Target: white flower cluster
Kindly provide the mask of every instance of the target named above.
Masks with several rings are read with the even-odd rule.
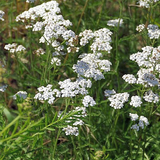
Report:
[[[1,87],[0,85],[0,90],[1,92],[5,92],[5,91],[8,86],[9,85],[2,85]]]
[[[140,107],[142,103],[141,98],[140,96],[132,96],[131,99],[130,105],[134,106],[135,107]]]
[[[137,26],[136,29],[138,32],[142,32],[145,28],[145,25],[143,24],[141,24]]]
[[[84,97],[82,103],[84,106],[85,107],[92,106],[96,105],[96,103],[92,97],[88,95]]]
[[[155,76],[154,74],[150,73],[150,71],[146,69],[143,69],[143,68],[139,70],[137,74],[138,76],[137,84],[141,84],[145,86],[146,87],[150,87],[148,86],[152,87],[155,86],[159,86],[159,81]]]
[[[4,19],[2,17],[4,16],[5,12],[4,13],[1,9],[0,12],[0,20],[4,21]]]
[[[26,99],[27,97],[27,92],[25,91],[18,91],[14,96],[13,94],[13,99],[17,99],[17,97],[18,97],[22,99]]]
[[[134,54],[133,53],[130,57],[130,60],[135,61],[138,65],[139,67],[143,66],[141,67],[145,67],[149,68],[147,67],[152,67],[152,63],[155,63],[155,61],[158,57],[159,59],[160,54],[157,49],[159,48],[154,48],[150,46],[147,46],[142,48],[142,52],[138,52]],[[157,58],[155,57],[156,55],[157,57]]]
[[[86,117],[87,116],[87,112],[86,107],[76,107],[74,111],[77,111],[81,113],[81,114],[76,115],[76,117]]]
[[[5,45],[4,49],[8,50],[10,53],[15,53],[25,51],[26,49],[24,46],[16,44],[17,43],[11,43],[13,44],[9,44]]]
[[[55,97],[60,97],[61,95],[60,91],[56,89],[53,89],[52,91],[52,85],[50,84],[49,83],[46,87],[42,86],[38,88],[39,93],[37,93],[34,97],[34,99],[37,99],[41,101],[46,101],[50,104],[53,104],[55,99]]]
[[[134,75],[132,74],[126,74],[121,77],[128,83],[131,84],[135,84],[137,80],[136,79]]]
[[[74,82],[70,82],[72,81],[69,79],[63,80],[65,81],[60,81],[59,83],[61,91],[62,97],[74,97],[79,94],[84,95],[88,94],[88,90],[87,92],[86,88],[91,88],[92,84],[90,80],[82,79],[84,78],[80,77]]]
[[[83,57],[82,58],[81,60],[78,60],[77,64],[74,64],[73,66],[73,70],[77,73],[79,77],[82,76],[86,77],[87,78],[92,78],[97,81],[98,80],[105,79],[103,74],[102,71],[105,72],[111,71],[110,70],[111,62],[107,60],[102,60],[98,59],[103,55],[99,53],[100,54],[91,54],[87,53],[89,54],[84,54],[79,57]]]
[[[78,136],[79,135],[78,128],[79,127],[74,127],[69,125],[61,130],[65,131],[65,134],[68,135],[73,135]]]
[[[20,21],[25,22],[25,20],[31,20],[32,24],[31,24],[33,32],[34,31],[39,31],[44,34],[43,35],[40,39],[40,43],[43,43],[52,44],[52,46],[55,46],[56,43],[55,51],[56,49],[56,54],[61,54],[62,49],[65,47],[55,40],[59,40],[57,39],[62,38],[66,41],[68,41],[72,38],[74,38],[76,37],[75,33],[71,30],[66,29],[73,24],[68,20],[65,20],[62,15],[59,15],[60,11],[60,9],[58,6],[59,4],[55,1],[50,1],[34,7],[29,9],[28,11],[25,11],[21,14],[16,17],[16,21]],[[63,55],[65,53],[63,52],[62,52]],[[68,43],[66,42],[66,44],[70,44]],[[36,20],[39,19],[39,21]],[[35,20],[35,24],[34,22]]]
[[[93,39],[94,38],[94,34],[92,30],[85,30],[79,34],[79,37],[81,37],[80,41],[80,45],[83,46],[84,46],[89,43],[89,41]]]
[[[142,52],[138,52],[134,54],[133,53],[130,57],[131,60],[136,62],[140,68],[140,69],[137,73],[138,77],[137,82],[137,84],[141,84],[145,86],[146,87],[150,86],[151,87],[155,86],[159,86],[159,81],[157,77],[159,75],[160,71],[159,58],[160,60],[160,46],[159,46],[156,48],[149,46],[147,46],[142,48],[143,51]]]
[[[118,19],[110,20],[106,23],[108,24],[106,25],[116,27],[118,26],[122,26],[123,22],[123,19],[118,18]]]
[[[85,123],[80,119],[78,118],[82,117],[86,117],[87,116],[86,111],[86,107],[76,107],[75,110],[73,110],[73,112],[76,111],[78,111],[77,115],[74,115],[74,117],[69,117],[69,120],[66,121],[68,123],[72,122],[70,120],[72,119],[76,119],[76,120],[73,124],[73,126],[69,125],[68,124],[66,128],[65,126],[62,130],[66,132],[64,133],[67,135],[73,135],[78,136],[79,132],[78,131],[78,127],[76,126],[82,125]],[[62,118],[63,117],[62,113],[64,112],[62,112],[57,116]]]
[[[138,120],[139,117],[139,122],[140,123],[132,125],[131,128],[132,129],[137,130],[135,131],[139,131],[140,128],[144,129],[144,126],[148,126],[149,124],[148,119],[146,117],[142,116],[140,116],[140,117],[136,114],[129,113],[131,114],[129,114],[130,116],[132,121],[134,121]]]
[[[51,64],[55,64],[56,66],[60,66],[61,64],[61,60],[59,58],[55,57],[54,56],[51,60]]]
[[[160,0],[139,0],[138,4],[142,7],[149,8],[151,6],[149,5],[155,2],[158,2]]]
[[[143,97],[145,101],[150,102],[157,103],[159,101],[159,97],[158,94],[153,93],[153,91],[151,90],[147,91],[149,92],[145,92],[145,95]]]
[[[160,36],[160,30],[157,25],[149,24],[147,28],[148,32],[148,35],[150,39],[158,39]]]
[[[94,32],[93,32],[90,30],[86,30],[80,33],[79,36],[79,37],[83,37],[80,40],[80,44],[81,46],[85,46],[85,45],[90,42],[89,41],[93,39],[93,42],[90,47],[94,54],[95,53],[98,51],[107,51],[109,53],[112,48],[110,44],[111,42],[111,37],[109,37],[113,34],[112,33],[109,29],[105,28],[103,28],[98,30]]]
[[[123,108],[124,104],[124,103],[128,101],[129,96],[130,95],[126,92],[122,93],[119,93],[112,95],[108,98],[111,103],[110,102],[110,106],[114,108],[115,109],[119,109]]]
[[[116,94],[115,90],[114,89],[112,90],[105,90],[104,93],[106,97],[110,97],[112,95]]]
[[[130,118],[131,116],[131,121],[135,121],[140,117],[136,114],[129,113]]]

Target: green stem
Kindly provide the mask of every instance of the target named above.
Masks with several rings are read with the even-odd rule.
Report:
[[[77,154],[76,150],[76,146],[74,142],[73,136],[71,136],[72,143],[73,145],[75,158],[76,156],[77,158],[76,154],[77,156],[76,152]]]
[[[59,136],[61,132],[61,129],[59,127],[56,139],[54,145],[53,154],[53,158],[54,158],[57,145],[57,143]]]
[[[20,119],[21,116],[20,115],[18,116],[10,123],[0,132],[0,138],[4,132],[8,129],[19,119]]]
[[[104,0],[102,0],[102,3],[101,10],[99,14],[98,20],[96,25],[97,27],[101,18],[103,8],[104,4]]]
[[[81,22],[83,16],[86,8],[89,1],[90,0],[86,0],[85,5],[81,14],[77,27],[76,32],[77,32]]]

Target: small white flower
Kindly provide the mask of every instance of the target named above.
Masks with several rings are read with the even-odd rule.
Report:
[[[103,71],[106,72],[110,71],[110,66],[112,65],[110,61],[106,60],[101,60],[99,59],[102,54],[93,54],[87,53],[89,54],[83,54],[79,57],[83,57],[82,58],[79,62],[79,59],[76,65],[75,63],[72,68],[73,68],[73,70],[77,73],[79,77],[82,76],[86,77],[87,78],[92,78],[97,81],[98,80],[104,79]]]
[[[135,121],[140,117],[136,114],[129,113],[130,118],[131,116],[131,121]]]
[[[18,91],[14,96],[13,94],[13,99],[17,99],[17,96],[21,98],[26,99],[27,97],[27,92],[25,91]]]
[[[4,86],[0,86],[0,91],[3,92],[5,91],[8,86],[9,85],[2,85]]]
[[[146,117],[142,116],[141,115],[139,121],[145,122],[144,123],[147,127],[149,124],[148,119]]]
[[[114,108],[115,109],[119,109],[123,108],[124,104],[124,103],[128,101],[129,95],[126,91],[125,93],[118,93],[113,95],[108,98],[111,103],[110,102],[110,106]]]
[[[54,56],[51,60],[51,64],[55,64],[56,66],[60,66],[61,64],[61,60],[59,58],[55,57]]]
[[[5,45],[4,49],[8,50],[10,53],[14,53],[19,52],[27,50],[26,49],[24,46],[16,44],[17,43],[11,43],[13,44],[9,44]]]
[[[139,131],[139,126],[136,124],[135,124],[131,126],[131,129],[133,129],[137,131]]]
[[[140,119],[139,116],[136,114],[129,113],[131,114],[129,114],[130,116],[132,121],[135,121],[139,118],[139,120],[138,124],[135,124],[131,126],[131,129],[133,129],[137,131],[139,131],[140,128],[144,129],[144,126],[148,126],[149,124],[148,119],[146,117],[142,116],[140,116]]]
[[[128,83],[131,84],[135,84],[137,80],[136,79],[134,75],[132,74],[126,74],[121,77]]]
[[[150,4],[152,4],[154,2],[158,2],[160,0],[139,0],[138,3],[141,7],[150,8]]]
[[[53,104],[55,99],[55,97],[60,97],[61,95],[60,91],[56,89],[53,89],[52,91],[52,85],[50,84],[49,83],[46,87],[42,86],[37,89],[39,92],[40,93],[38,93],[34,96],[34,100],[35,99],[42,101],[46,101],[50,104]]]
[[[84,123],[82,120],[78,119],[77,121],[73,123],[74,126],[83,125]]]
[[[0,12],[0,20],[4,21],[4,19],[2,17],[4,16],[5,12],[4,13],[1,9]]]
[[[110,97],[112,95],[116,94],[115,90],[114,89],[112,90],[105,90],[104,93],[106,97]]]
[[[147,91],[149,92],[145,92],[145,95],[143,97],[145,101],[150,102],[157,103],[159,101],[159,97],[158,94],[154,94],[152,91],[152,90]]]
[[[109,20],[107,23],[108,26],[113,26],[114,27],[120,25],[118,26],[122,26],[123,22],[123,19],[118,18],[118,19],[113,20]]]
[[[90,80],[87,80],[81,77],[79,77],[75,82],[71,82],[71,80],[69,79],[63,80],[65,81],[60,81],[59,83],[61,91],[62,98],[63,97],[75,97],[77,94],[86,95],[88,92],[86,88],[91,88],[92,84]]]
[[[160,36],[160,30],[157,25],[149,24],[147,28],[148,32],[148,35],[150,39],[158,39]]]
[[[96,103],[92,97],[88,95],[84,97],[82,102],[84,106],[85,107],[92,106],[96,105]]]
[[[138,32],[142,32],[145,28],[145,25],[143,24],[141,24],[137,26],[136,29]]]
[[[73,127],[69,125],[67,127],[63,128],[63,131],[65,131],[65,134],[68,135],[73,135],[78,136],[79,135],[78,128],[79,127]]]
[[[131,105],[135,107],[140,107],[142,103],[141,98],[142,97],[136,96],[132,96],[131,99],[130,105]]]

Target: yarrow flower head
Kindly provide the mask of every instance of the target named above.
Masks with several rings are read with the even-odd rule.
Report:
[[[153,2],[158,2],[160,0],[139,0],[138,3],[141,7],[150,8],[150,4],[155,3]]]
[[[96,103],[92,97],[88,95],[84,97],[82,102],[84,106],[85,107],[92,106],[96,105]]]
[[[131,121],[135,121],[140,117],[136,114],[129,113],[130,118],[131,116]]]
[[[142,103],[141,98],[142,97],[136,96],[132,96],[131,99],[130,105],[131,105],[135,107],[140,107]]]
[[[9,85],[2,85],[1,87],[0,85],[0,90],[1,92],[5,92],[5,91],[8,86]]]
[[[51,60],[51,64],[55,64],[56,66],[60,66],[61,64],[61,60],[59,58],[55,57],[54,56]]]
[[[108,98],[109,101],[111,102],[110,105],[112,107],[115,109],[119,109],[123,108],[124,104],[124,103],[128,101],[129,95],[126,91],[125,93],[118,93],[113,95]]]
[[[159,66],[160,53],[159,48],[160,50],[160,46],[159,46],[156,48],[155,48],[151,46],[147,46],[142,48],[142,52],[138,52],[134,54],[133,53],[130,57],[131,60],[136,62],[140,68],[140,69],[137,73],[138,77],[137,80],[137,84],[141,84],[147,87],[159,86],[159,79],[157,78],[160,72],[160,64]]]
[[[17,99],[17,97],[18,97],[22,99],[26,99],[27,97],[27,92],[25,91],[18,91],[14,96],[13,94],[13,99]]]
[[[0,20],[4,21],[4,19],[2,17],[4,16],[5,12],[4,13],[1,9],[0,12]]]
[[[148,35],[150,39],[158,39],[160,36],[160,30],[157,25],[149,24],[147,28],[148,32]]]
[[[112,90],[105,90],[104,93],[106,97],[110,97],[112,95],[116,94],[115,90],[114,89]]]
[[[159,85],[159,81],[157,77],[156,79],[156,76],[154,74],[150,73],[151,72],[147,69],[145,69],[141,68],[137,73],[138,77],[137,82],[137,84],[141,84],[145,86],[146,87],[160,86]]]
[[[137,26],[136,29],[138,32],[142,32],[145,28],[145,25],[143,24],[141,24]]]
[[[112,48],[110,44],[111,42],[111,37],[109,37],[113,34],[112,33],[109,29],[105,28],[103,28],[98,30],[94,32],[93,32],[90,30],[86,30],[80,33],[79,36],[79,37],[83,37],[80,40],[80,45],[83,46],[84,46],[92,40],[93,41],[91,45],[90,46],[90,47],[94,54],[95,53],[101,51],[105,51],[109,53]]]
[[[83,120],[80,119],[80,117],[86,117],[87,115],[86,111],[86,107],[76,107],[75,109],[69,112],[69,113],[72,112],[76,112],[78,113],[73,115],[75,116],[68,117],[70,118],[64,122],[69,123],[73,123],[71,122],[75,120],[75,121],[72,125],[74,126],[71,126],[71,124],[67,125],[67,127],[65,127],[61,130],[65,131],[65,134],[68,135],[73,135],[77,136],[79,134],[78,127],[79,125],[83,125],[84,124]],[[61,115],[64,113],[63,112],[59,112],[58,117],[62,117],[61,118],[65,115]]]
[[[134,75],[130,74],[126,74],[121,77],[128,83],[131,84],[135,84],[137,80],[136,79]]]
[[[13,44],[9,44],[5,45],[4,49],[8,50],[10,53],[21,52],[21,51],[25,51],[26,49],[24,46],[16,44],[17,43],[11,43]]]
[[[65,134],[68,135],[73,135],[78,136],[79,135],[78,128],[79,127],[73,127],[69,125],[61,130],[65,131]]]
[[[61,97],[61,94],[59,90],[55,89],[52,90],[52,85],[50,84],[49,83],[46,87],[42,86],[38,88],[39,93],[38,93],[34,96],[34,100],[35,99],[42,101],[46,101],[50,104],[53,104],[55,99],[55,97]]]
[[[108,26],[112,26],[115,27],[119,25],[120,26],[122,26],[123,22],[123,19],[117,18],[119,19],[109,20],[107,23]]]
[[[148,119],[146,117],[142,116],[140,116],[139,121],[139,126],[143,129],[144,129],[144,125],[147,126],[149,125]]]
[[[69,79],[63,80],[65,81],[60,81],[59,83],[61,91],[62,97],[74,97],[79,94],[84,95],[88,94],[88,92],[86,88],[91,88],[92,84],[90,80],[87,80],[81,77],[79,77],[75,82],[71,82],[71,80]]]
[[[159,97],[158,94],[153,93],[153,91],[151,90],[147,91],[149,92],[145,92],[145,95],[143,97],[145,101],[150,102],[157,103],[159,101]]]
[[[129,114],[131,118],[131,121],[134,121],[139,120],[138,124],[135,124],[131,126],[131,129],[133,129],[137,131],[139,131],[140,127],[142,129],[144,129],[144,126],[148,126],[149,124],[148,119],[146,117],[142,116],[139,117],[137,114],[133,114],[131,113]]]
[[[103,75],[102,71],[106,72],[110,71],[111,62],[107,60],[102,60],[98,59],[103,55],[101,54],[83,54],[83,58],[75,64],[73,66],[73,70],[77,73],[79,77],[82,76],[86,77],[87,78],[92,78],[97,81],[98,80],[104,79],[104,75]]]

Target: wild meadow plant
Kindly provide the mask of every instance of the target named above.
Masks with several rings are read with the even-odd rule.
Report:
[[[27,0],[26,2],[28,9],[19,14],[15,13],[11,15],[0,10],[0,20],[6,22],[7,18],[15,16],[14,21],[10,20],[11,28],[1,31],[2,37],[3,55],[1,55],[0,72],[0,91],[1,95],[0,104],[0,159],[4,159],[8,160],[13,159],[17,160],[22,159],[40,159],[44,160],[61,159],[93,159],[97,160],[104,159],[156,159],[160,158],[159,144],[159,130],[160,126],[159,122],[160,114],[159,103],[160,85],[159,81],[160,75],[160,48],[159,44],[160,32],[159,13],[156,11],[160,8],[158,0],[149,0],[131,1],[123,0],[107,1],[103,0],[97,2],[93,0],[79,1],[41,1]],[[3,37],[8,31],[10,32],[9,37]],[[16,5],[20,2],[17,0],[17,3],[12,2],[12,6]],[[15,29],[17,33],[12,33]],[[3,7],[5,11],[5,5]]]

